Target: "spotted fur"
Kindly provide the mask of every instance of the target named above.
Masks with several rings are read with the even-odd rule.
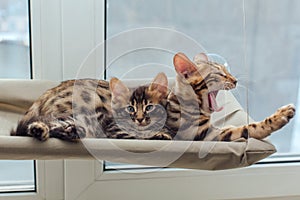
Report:
[[[229,90],[236,87],[237,81],[227,70],[224,66],[208,60],[208,57],[202,53],[195,56],[193,62],[186,56],[182,53],[179,53],[174,56],[174,65],[177,73],[176,82],[173,92],[169,94],[167,107],[168,113],[166,127],[174,139],[185,140],[207,140],[228,141],[232,141],[240,139],[246,139],[250,137],[258,139],[262,139],[268,136],[273,132],[281,128],[288,123],[295,113],[295,107],[291,104],[278,109],[274,114],[262,121],[239,127],[232,127],[221,129],[214,128],[210,121],[212,113],[222,109],[217,104],[215,99],[219,90]]]
[[[11,135],[24,136],[31,136],[43,141],[51,137],[59,138],[64,140],[73,141],[77,141],[81,138],[89,137],[98,138],[116,138],[139,139],[172,139],[167,135],[165,135],[159,131],[164,124],[166,117],[165,110],[166,98],[168,94],[168,90],[166,86],[168,83],[166,77],[162,72],[155,77],[153,82],[147,86],[141,86],[134,89],[127,88],[121,81],[116,78],[112,78],[109,82],[101,80],[88,79],[70,80],[63,82],[58,86],[48,90],[37,100],[32,105],[18,124],[16,130],[11,132]]]

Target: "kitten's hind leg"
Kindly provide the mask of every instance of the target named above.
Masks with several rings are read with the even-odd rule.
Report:
[[[28,127],[27,131],[28,135],[38,139],[41,141],[44,141],[48,139],[49,137],[49,129],[48,125],[43,122],[39,121],[35,121],[37,122],[32,122],[32,123],[28,125]]]
[[[75,120],[71,117],[61,117],[51,122],[50,124],[51,129],[50,130],[50,137],[53,137],[69,141],[71,141],[75,142],[81,139],[86,137],[86,130],[83,125],[81,125],[80,121],[79,121],[75,123]]]
[[[48,121],[47,117],[41,116],[37,117],[36,118],[35,113],[29,112],[19,121],[17,126],[15,130],[12,130],[10,134],[13,136],[27,136],[34,137],[42,141],[44,141],[48,139],[49,137],[49,129],[50,129],[47,122]]]

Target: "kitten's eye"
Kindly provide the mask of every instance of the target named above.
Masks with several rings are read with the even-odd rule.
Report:
[[[132,112],[131,113],[135,111],[134,107],[133,106],[129,106],[126,108],[128,112]]]
[[[153,105],[147,105],[145,109],[145,111],[149,112],[150,110],[151,112],[154,108],[154,106]]]

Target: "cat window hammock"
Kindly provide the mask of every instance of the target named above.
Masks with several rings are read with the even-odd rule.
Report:
[[[247,141],[233,142],[176,141],[134,140],[104,139],[97,139],[87,138],[78,143],[66,142],[55,138],[51,138],[45,142],[41,142],[32,137],[25,137],[9,136],[10,130],[17,125],[17,122],[24,113],[37,98],[47,89],[56,86],[58,82],[31,80],[1,80],[0,86],[0,160],[44,160],[67,159],[98,159],[124,163],[146,165],[162,167],[170,167],[196,169],[211,170],[217,170],[244,167],[252,164],[276,152],[275,146],[264,140],[258,140],[251,138]],[[226,94],[226,103],[225,108],[222,112],[215,116],[213,121],[216,126],[224,126],[224,123],[237,126],[246,124],[248,120],[248,116],[236,100],[230,93]]]

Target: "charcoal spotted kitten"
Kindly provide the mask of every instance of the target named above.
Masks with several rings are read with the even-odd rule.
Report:
[[[268,136],[273,132],[281,128],[288,123],[295,113],[295,109],[293,105],[287,105],[278,109],[274,114],[262,121],[238,127],[229,127],[221,129],[214,128],[210,122],[212,112],[219,111],[223,108],[218,106],[216,99],[217,94],[221,90],[229,90],[235,88],[237,83],[237,79],[229,73],[224,66],[209,60],[205,53],[201,53],[195,56],[192,62],[187,56],[182,53],[178,53],[174,57],[173,61],[177,74],[175,87],[168,97],[168,102],[167,106],[168,116],[166,126],[171,137],[175,139],[184,140],[205,140],[228,141],[233,141],[239,139],[246,139],[250,137],[258,139],[262,139]]]
[[[141,86],[134,89],[130,89],[124,85],[121,81],[116,78],[112,78],[109,82],[101,80],[87,79],[65,81],[56,87],[50,89],[37,99],[19,122],[16,130],[11,132],[11,135],[22,136],[31,136],[43,141],[51,137],[59,138],[64,140],[75,141],[85,137],[102,138],[153,139],[163,139],[159,131],[164,126],[166,119],[166,114],[165,109],[168,92],[167,86],[168,84],[167,78],[163,73],[159,73],[155,78],[151,84],[147,86]]]

